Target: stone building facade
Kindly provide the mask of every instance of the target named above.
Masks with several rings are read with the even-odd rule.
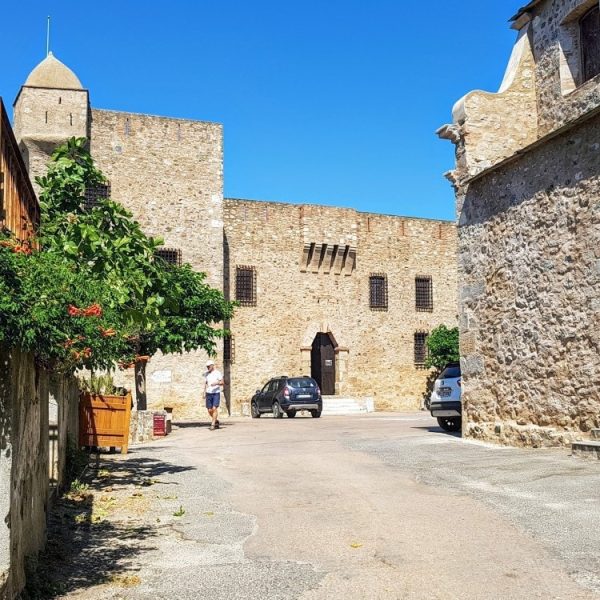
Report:
[[[376,408],[419,409],[428,373],[422,366],[422,347],[426,334],[438,324],[456,325],[456,227],[448,222],[360,213],[353,210],[307,205],[295,205],[223,198],[223,132],[221,124],[94,109],[89,106],[89,95],[73,72],[51,55],[33,70],[16,99],[14,109],[15,129],[32,176],[42,173],[53,147],[73,135],[89,137],[92,155],[111,183],[106,192],[131,210],[146,232],[163,238],[167,255],[207,273],[208,282],[242,304],[228,327],[232,334],[219,349],[218,362],[224,366],[227,405],[232,414],[243,413],[253,392],[271,377],[284,374],[311,374],[318,359],[312,346],[316,338],[333,353],[327,364],[333,382],[324,389],[330,395],[374,398]],[[199,353],[154,357],[147,366],[148,399],[151,407],[174,406],[176,416],[204,415],[200,394],[205,355]]]
[[[478,91],[468,94],[453,107],[453,123],[440,128],[438,134],[456,144],[456,169],[447,175],[456,188],[458,220],[459,312],[463,382],[463,426],[465,435],[513,444],[538,446],[566,443],[600,426],[600,368],[598,357],[600,342],[600,17],[598,0],[535,0],[520,10],[511,21],[518,34],[503,84],[496,95]]]

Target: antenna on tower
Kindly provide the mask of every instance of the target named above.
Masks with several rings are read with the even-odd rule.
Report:
[[[47,18],[47,29],[46,50],[46,56],[48,56],[50,52],[50,22],[51,18],[49,15]]]

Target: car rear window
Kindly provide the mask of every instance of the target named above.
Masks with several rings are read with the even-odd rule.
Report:
[[[316,382],[311,378],[290,378],[288,381],[288,385],[293,388],[316,388]]]
[[[460,366],[450,366],[445,368],[442,372],[440,376],[440,378],[456,378],[461,376]]]

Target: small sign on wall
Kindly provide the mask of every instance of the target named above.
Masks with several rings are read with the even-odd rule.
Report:
[[[162,371],[155,371],[150,377],[151,381],[155,383],[172,383],[172,370],[164,370]]]
[[[325,363],[324,366],[328,367],[332,367],[333,365],[333,360],[331,359],[325,359]]]

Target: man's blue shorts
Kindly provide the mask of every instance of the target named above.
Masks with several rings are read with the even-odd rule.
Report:
[[[215,392],[217,393],[206,393],[206,407],[207,409],[218,408],[220,405],[220,392]]]

